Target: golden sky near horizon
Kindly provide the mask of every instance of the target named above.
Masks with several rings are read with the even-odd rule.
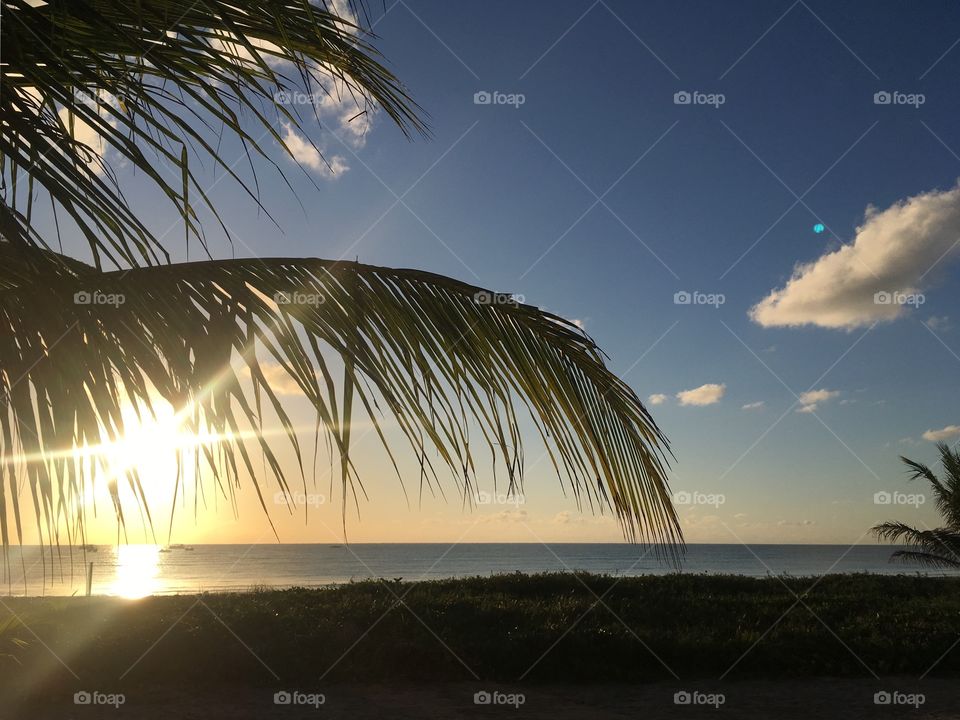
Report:
[[[472,493],[473,502],[464,502],[462,490],[447,472],[437,472],[446,481],[437,487],[421,486],[419,464],[398,433],[384,427],[405,481],[402,486],[368,420],[356,419],[351,453],[367,492],[348,496],[345,518],[338,463],[332,466],[322,439],[315,472],[312,467],[313,431],[312,408],[291,389],[280,384],[304,449],[306,480],[302,480],[289,441],[279,432],[268,435],[287,474],[291,495],[286,497],[268,471],[259,477],[263,503],[248,475],[242,471],[239,486],[218,485],[208,470],[201,469],[197,484],[192,456],[196,439],[180,427],[171,407],[158,404],[157,417],[138,420],[132,410],[126,417],[126,437],[97,451],[117,474],[119,492],[126,520],[126,536],[118,535],[118,525],[103,473],[86,488],[87,541],[96,544],[169,542],[179,543],[288,543],[395,542],[616,542],[624,539],[613,516],[579,508],[570,492],[565,493],[536,436],[527,434],[525,491],[516,497],[506,494],[506,474],[498,467],[496,488],[488,455],[478,458],[478,486]],[[687,542],[829,542],[846,543],[870,541],[870,537],[849,537],[849,508],[835,507],[836,526],[767,516],[761,498],[754,498],[754,511],[738,502],[736,514],[725,509],[722,496],[691,504],[678,504],[677,509]],[[121,471],[137,467],[148,501],[153,531]],[[37,540],[29,498],[23,497],[20,508],[25,515],[26,544]],[[185,450],[181,482],[170,522],[174,489],[177,485],[176,448]],[[682,478],[674,477],[674,489],[683,488]],[[872,518],[864,517],[865,529]]]

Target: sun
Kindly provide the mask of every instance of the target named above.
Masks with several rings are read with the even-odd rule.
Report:
[[[122,405],[123,433],[119,438],[89,449],[87,453],[95,456],[107,482],[98,482],[95,497],[99,500],[110,500],[109,486],[115,484],[122,503],[139,501],[136,494],[130,487],[128,479],[134,472],[150,506],[169,507],[173,500],[179,472],[181,494],[195,471],[195,460],[198,447],[209,440],[185,427],[183,419],[169,403],[155,402],[151,410],[140,406],[139,411],[131,402]]]
[[[176,414],[169,404],[155,405],[153,415],[142,409],[139,418],[133,404],[125,404],[122,409],[124,431],[122,437],[102,445],[99,450],[111,476],[118,477],[131,470],[135,469],[142,474],[165,468],[173,461],[172,468],[176,469],[176,455],[178,450],[191,447],[195,444],[195,438],[191,433],[184,431]]]

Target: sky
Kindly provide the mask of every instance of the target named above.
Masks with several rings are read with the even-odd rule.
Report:
[[[960,87],[960,11],[950,2],[658,2],[578,1],[453,3],[430,0],[388,0],[372,12],[377,46],[429,116],[432,138],[409,141],[381,114],[352,125],[347,107],[329,106],[305,130],[327,159],[324,164],[293,131],[280,127],[302,170],[275,152],[294,190],[260,162],[262,198],[281,228],[260,214],[234,182],[208,172],[209,191],[234,235],[233,247],[207,223],[215,256],[313,256],[429,270],[506,292],[578,322],[610,356],[609,365],[643,397],[672,445],[671,484],[687,542],[870,543],[869,526],[889,518],[934,527],[938,518],[924,487],[908,484],[898,455],[934,463],[937,439],[960,441],[955,378],[960,364],[960,315],[957,311],[960,225]],[[544,461],[529,469],[522,503],[497,501],[466,508],[456,494],[418,501],[416,477],[408,483],[409,503],[372,440],[362,448],[369,497],[347,523],[353,541],[621,541],[615,522],[576,508]],[[176,515],[176,536],[192,542],[269,542],[275,539],[249,486],[235,518],[228,508]],[[319,476],[308,520],[271,509],[282,542],[334,542],[343,536],[340,501]],[[155,201],[149,186],[120,167],[126,191],[180,260],[186,257],[176,210]],[[288,397],[299,419],[311,417],[303,400]],[[491,476],[481,475],[481,487],[492,493]],[[104,515],[102,538],[115,537]],[[243,151],[225,141],[223,153]]]

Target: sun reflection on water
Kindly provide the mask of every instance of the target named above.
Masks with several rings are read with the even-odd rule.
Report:
[[[130,599],[142,598],[158,592],[163,586],[159,576],[160,547],[156,545],[121,545],[117,550],[117,562],[114,580],[108,592],[113,595]]]

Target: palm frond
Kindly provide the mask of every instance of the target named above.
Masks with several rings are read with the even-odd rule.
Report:
[[[928,552],[899,550],[891,554],[891,561],[916,563],[924,566],[933,567],[944,567],[953,568],[960,567],[960,561],[940,554]]]
[[[36,191],[42,188],[56,210],[71,218],[90,247],[92,263],[124,267],[165,262],[169,253],[128,203],[117,180],[93,144],[101,142],[150,181],[183,219],[187,244],[195,236],[207,248],[195,207],[199,201],[217,214],[193,170],[206,159],[240,183],[253,202],[259,203],[258,179],[246,180],[234,169],[235,158],[222,155],[218,142],[225,131],[239,138],[248,157],[259,156],[275,167],[268,147],[276,142],[292,156],[278,131],[283,122],[300,129],[299,112],[276,100],[278,92],[295,89],[314,94],[341,93],[357,102],[358,113],[380,109],[406,134],[425,132],[420,109],[383,63],[368,34],[350,20],[308,0],[137,0],[51,0],[37,7],[26,0],[2,0],[0,91],[0,171],[4,176],[0,230],[9,243],[53,249],[54,238],[39,237],[31,222]],[[168,180],[163,169],[173,167],[176,180]]]
[[[939,558],[939,564],[946,566],[960,566],[960,533],[948,528],[939,528],[931,530],[920,530],[899,522],[884,522],[871,529],[879,539],[894,543],[901,543],[916,548],[916,551],[899,551],[894,553],[893,558],[908,559],[917,554]]]
[[[274,481],[286,492],[291,482],[264,430],[264,418],[273,414],[290,442],[306,483],[305,453],[278,394],[265,377],[263,362],[277,363],[316,409],[317,425],[338,465],[345,501],[364,492],[350,453],[354,418],[364,412],[393,459],[382,421],[390,416],[417,457],[426,482],[440,485],[444,466],[465,498],[471,498],[482,448],[506,471],[508,491],[523,488],[522,410],[526,410],[557,471],[581,505],[613,512],[628,537],[666,545],[671,553],[682,540],[665,473],[667,441],[634,392],[606,368],[597,346],[581,330],[558,316],[434,273],[322,260],[281,258],[195,262],[103,273],[89,266],[49,264],[39,281],[24,285],[8,277],[0,288],[0,387],[9,404],[0,415],[1,488],[10,500],[19,537],[22,482],[50,541],[57,541],[62,526],[82,533],[84,507],[77,501],[97,470],[78,459],[77,448],[94,447],[123,433],[122,406],[125,396],[149,406],[152,388],[182,414],[192,432],[225,438],[206,460],[221,487],[231,488],[246,474],[261,495],[267,479],[253,469],[250,446],[261,451]],[[0,497],[0,535],[9,542],[6,502]],[[143,497],[135,472],[125,479]],[[100,296],[120,302],[76,304]],[[118,522],[123,523],[123,509],[115,499]]]
[[[938,494],[938,508],[951,527],[960,530],[960,452],[955,451],[946,442],[938,442],[937,447],[939,452],[944,473],[944,479],[940,482],[944,488],[942,499]]]

